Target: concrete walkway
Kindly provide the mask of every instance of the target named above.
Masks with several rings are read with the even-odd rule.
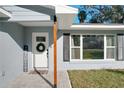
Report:
[[[19,76],[7,86],[10,88],[52,88],[53,86],[53,72],[49,72],[46,74],[41,75],[43,74],[36,74],[36,73],[34,74],[24,73]],[[71,86],[67,71],[59,71],[58,74],[58,86],[56,87],[61,88],[71,88]]]

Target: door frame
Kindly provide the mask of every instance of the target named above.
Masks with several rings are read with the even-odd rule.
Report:
[[[36,68],[38,67],[35,67],[35,56],[33,52],[33,33],[48,33],[48,52],[47,63],[47,67],[40,67],[43,68],[47,68],[48,70],[49,66],[49,41],[50,43],[49,39],[50,41],[49,37],[50,39],[49,31],[47,32],[44,31],[40,32],[32,32],[32,53],[33,57],[32,55],[33,59],[32,62],[33,60],[33,65],[32,63],[33,66],[31,67]]]

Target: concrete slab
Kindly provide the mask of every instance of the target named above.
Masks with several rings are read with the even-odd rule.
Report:
[[[19,76],[8,85],[8,88],[52,88],[53,86],[53,72],[49,72],[46,74],[42,74],[38,73],[36,74],[24,73]],[[58,86],[56,87],[61,88],[71,88],[71,86],[67,71],[59,71],[57,77],[58,75]]]

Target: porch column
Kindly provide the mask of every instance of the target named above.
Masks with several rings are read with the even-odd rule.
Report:
[[[54,15],[54,19],[53,32],[53,37],[54,51],[54,88],[57,88],[57,20],[56,15]]]

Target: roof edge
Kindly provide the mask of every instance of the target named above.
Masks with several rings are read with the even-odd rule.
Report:
[[[69,14],[67,13],[71,14],[69,13],[73,14],[77,14],[78,13],[78,9],[76,8],[71,7],[66,5],[55,5],[56,10],[55,8],[55,10],[58,15],[59,13],[62,14],[60,13],[65,14],[63,13]]]
[[[11,17],[11,13],[10,13],[7,11],[1,8],[0,7],[0,12],[3,18],[4,17],[9,17],[10,18]]]

